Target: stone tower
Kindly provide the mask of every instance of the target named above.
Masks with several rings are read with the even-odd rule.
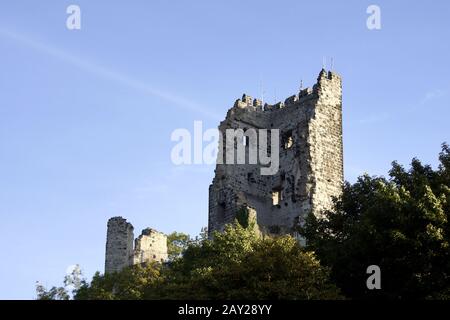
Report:
[[[131,264],[133,255],[133,240],[134,242],[133,226],[125,219],[121,217],[114,217],[108,220],[107,229],[106,254],[105,261],[105,273],[110,273],[119,271]]]
[[[217,164],[213,181],[209,189],[209,217],[208,228],[210,232],[223,229],[226,224],[233,222],[239,209],[243,207],[250,208],[260,230],[270,234],[295,234],[295,227],[302,224],[307,214],[311,212],[317,215],[331,206],[333,197],[341,195],[343,182],[342,102],[342,89],[340,76],[335,73],[321,70],[316,83],[312,88],[301,89],[299,93],[288,98],[283,102],[272,105],[262,105],[261,101],[245,95],[235,103],[219,126],[219,131],[226,136],[226,129],[243,129],[245,133],[253,129],[257,131],[261,129],[279,129],[279,167],[276,173],[271,175],[261,175],[259,162],[255,164]],[[242,143],[246,149],[250,145],[246,133],[244,139],[235,141],[235,148]],[[219,155],[223,150],[224,142],[219,145]],[[262,143],[259,137],[257,144]]]
[[[167,240],[167,235],[150,228],[144,229],[139,237],[134,240],[133,227],[127,220],[121,217],[114,217],[108,220],[107,229],[106,254],[105,261],[105,273],[111,273],[121,271],[123,268],[137,264],[144,264],[150,261],[164,262],[168,259]],[[133,249],[133,241],[135,245]]]

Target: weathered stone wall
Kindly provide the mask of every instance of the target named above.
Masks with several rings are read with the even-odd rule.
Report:
[[[144,229],[138,238],[134,240],[133,230],[133,226],[122,217],[114,217],[108,220],[107,229],[106,254],[105,263],[105,273],[110,273],[117,272],[126,267],[136,264],[141,264],[152,261],[164,262],[168,258],[167,245],[167,236],[162,233],[150,228]],[[133,249],[133,240],[136,243]]]
[[[218,127],[224,135],[227,128],[256,129],[280,129],[280,166],[276,175],[264,176],[260,174],[260,164],[217,164],[213,181],[209,189],[209,218],[208,227],[209,231],[222,230],[225,224],[233,222],[239,208],[243,206],[255,209],[257,224],[262,232],[275,234],[293,233],[297,225],[302,223],[309,212],[319,215],[323,209],[330,208],[333,196],[338,196],[342,191],[343,173],[341,78],[337,74],[322,70],[315,85],[311,88],[303,89],[297,94],[286,99],[284,103],[261,106],[261,102],[246,95],[239,99],[228,112],[226,118]],[[278,203],[274,205],[272,198],[274,192],[279,192]],[[220,149],[225,147],[221,144]]]
[[[125,267],[130,265],[132,261],[133,251],[133,242],[134,238],[133,231],[133,226],[121,217],[114,217],[108,220],[107,229],[106,254],[105,261],[105,273],[110,273],[120,271]]]
[[[167,244],[167,236],[162,233],[150,228],[148,228],[143,230],[141,235],[135,240],[135,246],[133,263],[136,264],[144,263],[150,261],[157,261],[162,262],[168,259]]]
[[[342,126],[342,88],[341,79],[337,74],[321,72],[318,83],[317,89],[319,98],[316,104],[314,114],[310,121],[309,139],[311,158],[311,172],[314,178],[314,192],[312,192],[312,199],[313,211],[318,214],[322,211],[331,207],[332,203],[332,198],[340,195],[342,191],[343,179],[343,149]]]

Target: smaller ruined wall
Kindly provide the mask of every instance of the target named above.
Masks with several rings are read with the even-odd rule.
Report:
[[[139,237],[134,240],[133,227],[126,219],[119,217],[114,217],[108,220],[107,233],[105,265],[105,273],[111,273],[121,271],[123,268],[137,264],[142,264],[151,261],[165,262],[168,258],[167,241],[167,235],[150,228],[144,229]]]
[[[143,230],[141,235],[135,240],[135,247],[133,260],[133,264],[137,264],[144,263],[150,261],[157,261],[162,262],[168,259],[167,244],[167,236],[162,233],[150,228],[148,228]]]
[[[105,273],[110,273],[120,271],[125,267],[130,265],[133,254],[133,242],[134,238],[133,231],[133,226],[125,219],[121,217],[114,217],[108,220],[107,231],[106,251],[105,258]]]

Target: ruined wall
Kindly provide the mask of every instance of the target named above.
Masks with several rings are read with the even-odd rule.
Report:
[[[314,178],[314,190],[312,193],[312,199],[313,211],[320,215],[321,210],[329,209],[332,205],[332,198],[342,194],[343,176],[343,147],[342,124],[342,88],[341,79],[337,74],[321,72],[317,86],[318,96],[319,97],[315,107],[313,116],[310,121],[309,126],[309,140],[311,159],[311,173]]]
[[[136,264],[140,264],[152,261],[164,262],[168,258],[167,247],[167,236],[162,233],[150,228],[144,229],[138,238],[134,241],[133,226],[127,220],[121,217],[114,217],[108,220],[107,229],[107,235],[105,261],[105,273],[111,273],[120,271],[124,268]],[[133,248],[133,241],[135,244]]]
[[[167,235],[150,228],[148,228],[143,230],[141,235],[135,240],[135,244],[133,264],[137,264],[144,263],[148,261],[157,261],[162,262],[168,259],[167,244]]]
[[[274,175],[264,176],[260,174],[260,164],[217,164],[213,181],[209,189],[209,218],[208,227],[209,231],[222,230],[225,224],[233,222],[239,208],[243,206],[253,208],[256,212],[256,219],[260,230],[267,233],[276,234],[293,233],[296,226],[303,223],[304,219],[309,212],[319,215],[322,210],[331,206],[333,196],[337,196],[342,192],[343,172],[341,79],[337,74],[322,70],[315,85],[311,88],[303,89],[297,94],[286,99],[284,103],[262,106],[260,101],[245,95],[235,103],[219,126],[219,130],[224,134],[227,128],[256,129],[280,129],[279,171]],[[219,155],[225,151],[223,143],[219,148]],[[236,144],[244,142],[236,140]]]
[[[134,238],[133,231],[133,226],[125,219],[121,217],[114,217],[109,220],[107,226],[107,233],[105,265],[105,273],[117,272],[130,265],[132,261],[133,249],[133,242]]]

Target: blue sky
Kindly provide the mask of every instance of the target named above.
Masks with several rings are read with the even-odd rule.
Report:
[[[343,76],[345,175],[350,182],[363,172],[385,175],[393,159],[407,165],[414,156],[436,167],[441,142],[449,141],[450,63],[449,57],[450,5],[448,1],[331,1],[120,1],[54,0],[30,1],[14,0],[0,3],[0,256],[0,299],[35,298],[34,285],[37,280],[48,286],[60,284],[68,266],[78,263],[89,277],[97,270],[103,271],[107,218],[121,214],[134,224],[136,234],[149,225],[166,233],[176,230],[196,235],[207,222],[208,187],[213,175],[213,167],[204,165],[173,166],[169,154],[175,143],[170,140],[170,133],[177,128],[193,129],[193,120],[202,120],[205,128],[215,128],[234,101],[244,93],[259,97],[263,83],[266,100],[282,99],[297,92],[301,78],[307,87],[313,84],[321,68],[323,57],[334,57],[334,69]],[[66,7],[75,3],[81,7],[81,30],[66,29]],[[371,3],[381,7],[381,30],[368,30],[366,9]]]

